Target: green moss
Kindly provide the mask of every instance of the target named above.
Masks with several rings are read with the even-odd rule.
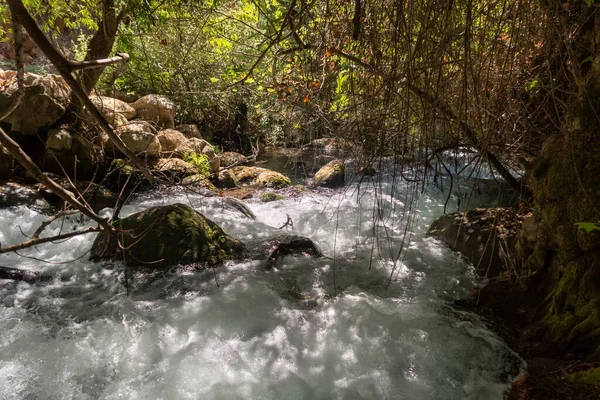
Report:
[[[569,375],[568,380],[574,383],[581,384],[591,385],[596,386],[600,386],[600,368],[591,368],[584,371],[577,372]]]
[[[281,195],[276,193],[270,192],[265,192],[261,197],[261,201],[264,202],[269,202],[283,199],[285,197]]]

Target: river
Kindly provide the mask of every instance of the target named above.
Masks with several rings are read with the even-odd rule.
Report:
[[[45,271],[57,275],[53,282],[39,286],[0,280],[0,399],[287,399],[502,399],[504,392],[523,369],[523,363],[476,315],[452,308],[452,301],[467,295],[471,287],[482,284],[470,265],[435,239],[424,236],[430,223],[443,212],[446,195],[430,188],[424,191],[391,179],[350,185],[338,191],[324,190],[269,203],[246,202],[257,218],[249,218],[219,198],[174,191],[147,193],[124,207],[122,216],[153,206],[178,202],[189,204],[222,226],[230,234],[244,241],[288,231],[310,237],[328,257],[321,260],[287,257],[272,271],[264,271],[262,261],[230,263],[212,270],[196,272],[181,267],[176,273],[154,276],[134,276],[129,295],[124,286],[122,264],[92,263],[86,259],[94,234],[21,252],[30,259],[14,254],[0,255],[0,265]],[[0,210],[0,241],[3,246],[24,240],[46,217],[24,207]],[[74,217],[51,224],[48,234],[90,225],[89,221]],[[294,228],[279,229],[290,216]]]

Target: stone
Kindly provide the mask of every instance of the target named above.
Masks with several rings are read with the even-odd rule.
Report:
[[[203,154],[203,150],[209,145],[212,150],[212,146],[206,140],[202,139],[192,138],[183,143],[175,149],[174,153],[180,156],[186,153],[190,153]]]
[[[345,177],[345,173],[344,162],[341,160],[332,160],[327,164],[320,169],[315,175],[313,179],[313,183],[317,186],[331,187],[332,188],[342,186],[344,185]]]
[[[246,163],[246,157],[243,155],[239,153],[235,152],[224,152],[219,155],[219,157],[221,161],[221,166],[226,168],[234,164],[238,165],[242,165]]]
[[[297,235],[285,234],[280,234],[264,239],[259,239],[251,241],[246,247],[249,249],[247,257],[254,259],[266,259],[265,269],[269,270],[276,266],[278,260],[286,256],[301,256],[319,258],[324,256],[320,249],[311,239]]]
[[[290,179],[279,173],[274,171],[259,167],[237,166],[230,169],[230,170],[237,182],[242,183],[268,187],[283,188],[291,185]]]
[[[102,96],[91,96],[90,99],[95,106],[100,110],[102,114],[106,117],[113,115],[116,113],[123,115],[127,120],[133,119],[137,114],[135,109],[131,106],[125,102],[114,98]]]
[[[109,110],[104,113],[104,115],[109,124],[113,126],[113,127],[117,127],[122,126],[128,124],[128,120],[127,119],[124,115]]]
[[[161,151],[164,153],[174,152],[178,148],[187,143],[188,139],[180,132],[176,130],[172,129],[166,129],[158,132],[157,136],[161,145]]]
[[[476,271],[479,275],[491,278],[497,276],[506,269],[507,259],[507,254],[503,249],[509,249],[508,254],[512,254],[516,242],[517,232],[522,224],[521,220],[514,215],[514,211],[509,208],[479,208],[469,211],[444,215],[433,222],[426,235],[438,238],[453,250],[459,252],[475,265]],[[513,223],[507,221],[514,221],[514,227],[510,228]]]
[[[11,125],[11,131],[20,132],[26,135],[35,135],[42,129],[51,126],[63,116],[70,102],[71,90],[60,75],[38,75],[29,73],[25,75],[25,84],[24,95],[15,109],[1,121]],[[18,88],[16,72],[6,71],[0,78],[0,110],[6,110],[11,107],[16,97]]]
[[[175,105],[171,100],[163,96],[154,94],[150,94],[139,99],[131,105],[136,111],[138,118],[149,122],[156,123],[159,127],[174,129],[174,123]]]
[[[33,210],[45,214],[49,214],[55,210],[50,203],[43,197],[40,191],[32,187],[11,182],[7,182],[7,183],[0,185],[0,209],[12,207],[25,206]]]
[[[223,170],[218,173],[218,175],[216,185],[221,188],[235,188],[237,185],[237,183],[234,176],[231,172],[227,170]]]
[[[161,147],[160,142],[154,133],[151,125],[146,122],[137,122],[138,121],[118,127],[115,131],[130,150],[137,154],[144,154],[148,156],[157,157],[161,154]],[[103,138],[105,149],[108,152],[118,152],[118,150],[105,134]]]
[[[176,127],[176,130],[180,132],[187,138],[192,138],[203,139],[199,129],[198,129],[197,125],[193,124],[183,124]]]
[[[144,267],[148,269],[165,269],[173,266],[200,263],[207,265],[216,265],[227,259],[240,257],[245,250],[244,244],[224,232],[219,226],[185,204],[174,204],[172,205],[153,207],[115,222],[116,227],[130,232],[117,238],[114,234],[108,242],[105,235],[101,233],[97,236],[92,246],[90,259],[96,261],[105,259],[116,260],[124,260],[125,264],[131,267]],[[118,239],[128,250],[124,252],[119,248]]]
[[[261,201],[264,202],[270,202],[284,199],[284,196],[281,195],[277,193],[271,192],[265,192],[261,197]]]
[[[10,154],[6,148],[0,144],[0,179],[4,179],[8,177],[12,172],[15,165],[14,157]]]
[[[167,159],[158,159],[152,166],[152,168],[158,171],[166,174],[170,176],[176,176],[183,177],[197,174],[198,170],[195,166],[181,159],[177,158],[171,158]]]
[[[92,143],[81,135],[62,129],[53,129],[48,132],[48,137],[46,143],[46,151],[44,154],[42,162],[42,170],[62,175],[64,170],[69,176],[82,179],[91,176],[95,172],[97,165],[97,159],[94,147]]]

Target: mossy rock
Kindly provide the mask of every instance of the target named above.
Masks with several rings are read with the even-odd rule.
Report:
[[[600,387],[600,367],[595,368],[591,368],[584,371],[573,373],[568,376],[568,380],[574,383],[578,384],[582,384]]]
[[[144,177],[141,171],[133,166],[127,161],[123,159],[114,159],[111,163],[107,173],[101,183],[105,185],[109,189],[115,193],[119,193],[123,190],[124,195],[128,195],[135,188],[140,189],[146,189],[150,187],[150,185]]]
[[[320,169],[315,175],[313,179],[313,183],[318,186],[331,187],[336,187],[343,186],[345,181],[345,171],[344,162],[341,160],[332,160],[327,164]]]
[[[264,202],[270,202],[284,199],[284,196],[281,195],[276,193],[270,192],[265,192],[261,197],[261,201]]]
[[[129,249],[124,252],[119,248],[117,237],[112,237],[107,245],[105,234],[99,234],[93,244],[90,259],[96,261],[104,259],[119,260],[123,259],[128,266],[135,266],[153,269],[162,269],[181,264],[201,263],[215,265],[229,258],[240,257],[246,248],[241,242],[225,233],[219,226],[185,204],[174,204],[172,205],[154,207],[132,215],[116,222],[115,227],[129,232],[122,235],[119,239],[124,248]]]
[[[264,168],[258,167],[238,166],[231,169],[230,171],[234,176],[236,181],[240,183],[251,184],[264,187],[269,187],[280,188],[287,187],[291,185],[290,179],[280,173]]]

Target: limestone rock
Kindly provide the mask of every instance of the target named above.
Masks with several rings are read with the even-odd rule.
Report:
[[[164,153],[174,152],[178,148],[187,143],[187,138],[180,132],[176,130],[172,129],[166,129],[158,132],[157,136],[160,142],[161,146],[161,151]]]
[[[243,155],[239,153],[235,152],[224,152],[219,155],[219,156],[221,160],[221,166],[224,167],[228,167],[234,164],[239,165],[243,165],[246,161],[246,157]]]
[[[69,104],[71,92],[69,87],[59,75],[46,75],[26,74],[24,94],[17,107],[1,121],[11,124],[11,130],[28,135],[36,134],[42,128],[50,126],[59,120],[64,114]],[[16,72],[6,71],[0,77],[0,110],[7,110],[15,100],[18,88]]]
[[[53,129],[48,132],[48,137],[46,143],[46,151],[43,158],[42,165],[43,170],[62,175],[64,169],[69,176],[83,178],[91,176],[95,172],[97,159],[93,144],[81,135],[70,132],[64,129]]]
[[[203,150],[208,146],[212,149],[212,146],[206,140],[202,139],[193,138],[187,140],[175,149],[175,154],[180,156],[186,153],[190,153],[203,154]]]
[[[522,220],[509,208],[478,208],[470,211],[444,215],[433,222],[427,234],[436,237],[446,244],[453,250],[458,251],[474,264],[477,273],[483,276],[494,277],[505,270],[506,259],[507,255],[503,249],[508,249],[511,254],[516,241],[517,233],[522,224]]]
[[[227,170],[224,170],[219,172],[216,185],[221,188],[233,188],[237,186],[237,184],[234,176],[231,172]]]
[[[150,94],[139,99],[131,105],[136,110],[138,118],[147,121],[155,123],[164,128],[174,128],[174,120],[175,106],[173,102],[166,97],[154,94]]]
[[[90,99],[95,106],[108,118],[107,115],[114,115],[115,113],[122,114],[127,120],[134,118],[136,115],[136,110],[131,106],[125,102],[114,98],[102,96],[91,96]]]
[[[245,246],[239,241],[225,233],[219,226],[185,204],[174,204],[172,205],[153,207],[120,220],[115,223],[117,228],[131,231],[131,235],[125,235],[121,238],[123,246],[127,248],[131,246],[125,253],[119,248],[117,237],[113,237],[107,244],[105,234],[99,234],[93,244],[90,258],[94,260],[109,259],[124,259],[126,265],[144,267],[154,269],[162,269],[180,264],[203,263],[211,265],[215,265],[229,258],[238,257],[244,252]]]
[[[167,159],[159,159],[152,167],[156,170],[171,176],[178,176],[182,177],[185,176],[194,175],[198,173],[197,168],[193,165],[181,159],[177,158],[171,158]]]
[[[148,156],[156,157],[160,156],[161,148],[160,142],[154,133],[150,124],[146,122],[137,122],[138,121],[121,126],[115,130],[128,148],[137,154],[144,154]],[[105,134],[103,138],[105,149],[108,152],[118,152],[118,150]]]
[[[251,184],[260,186],[280,188],[290,186],[291,182],[287,177],[277,172],[260,167],[238,166],[231,168],[231,172],[239,183]]]
[[[180,132],[187,138],[192,138],[203,139],[203,138],[196,124],[184,124],[182,125],[177,126],[176,130]]]
[[[318,186],[333,187],[338,187],[344,185],[345,177],[345,170],[343,161],[339,160],[333,160],[321,168],[315,175],[313,179],[313,183]]]

